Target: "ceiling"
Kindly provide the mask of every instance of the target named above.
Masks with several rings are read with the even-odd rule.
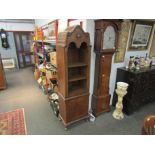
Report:
[[[34,19],[0,19],[0,22],[4,22],[13,23],[32,23],[33,24],[34,23]]]

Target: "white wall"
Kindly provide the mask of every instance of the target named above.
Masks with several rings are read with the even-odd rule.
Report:
[[[83,28],[85,32],[88,27],[87,26],[87,21],[89,20],[85,19],[77,19],[79,20],[75,20],[71,21],[69,25],[71,26],[76,25],[80,25],[80,22],[83,22]]]
[[[4,30],[13,31],[34,31],[34,24],[28,23],[11,23],[5,22],[7,23],[3,22],[0,22],[0,29],[3,28]]]
[[[35,26],[36,26],[40,27],[45,25],[54,20],[56,19],[35,19]]]
[[[66,19],[60,19],[58,22],[58,33],[61,32],[62,32],[66,29],[68,24],[68,20]]]
[[[93,92],[94,82],[94,76],[95,66],[95,62],[96,54],[94,52],[94,30],[95,26],[94,24],[94,20],[86,20],[85,24],[83,24],[87,26],[86,27],[85,31],[88,32],[89,32],[90,36],[90,43],[92,47],[91,48],[91,52],[90,67],[90,89],[89,104],[89,110],[91,107],[91,101]]]

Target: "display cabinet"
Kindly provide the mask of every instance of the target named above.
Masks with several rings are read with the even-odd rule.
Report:
[[[94,51],[96,54],[95,70],[94,85],[94,89],[92,97],[92,110],[94,115],[96,116],[102,113],[110,110],[109,107],[110,98],[109,89],[109,82],[111,70],[111,63],[113,54],[117,51],[118,43],[118,30],[119,32],[121,22],[118,20],[96,20],[95,23],[95,38]]]
[[[89,92],[89,83],[90,51],[90,41],[89,34],[84,32],[80,26],[76,26],[74,27],[70,27],[66,29],[66,31],[59,33],[58,37],[57,52],[57,58],[58,80],[59,103],[59,105],[60,117],[66,127],[70,124],[74,122],[85,118],[88,117]]]
[[[6,82],[5,73],[3,67],[1,56],[0,54],[0,89],[5,89],[6,87]]]

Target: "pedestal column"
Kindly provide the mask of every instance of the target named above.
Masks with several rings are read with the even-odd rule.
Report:
[[[116,119],[120,120],[124,118],[124,115],[122,111],[123,107],[122,100],[123,102],[123,98],[127,93],[128,84],[124,82],[117,82],[117,89],[115,90],[117,95],[118,95],[118,100],[116,104],[116,108],[113,113],[113,117]]]

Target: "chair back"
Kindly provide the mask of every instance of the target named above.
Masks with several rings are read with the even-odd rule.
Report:
[[[150,135],[154,135],[155,133],[155,115],[150,115],[146,117],[145,117],[143,125],[143,130],[142,134]]]

